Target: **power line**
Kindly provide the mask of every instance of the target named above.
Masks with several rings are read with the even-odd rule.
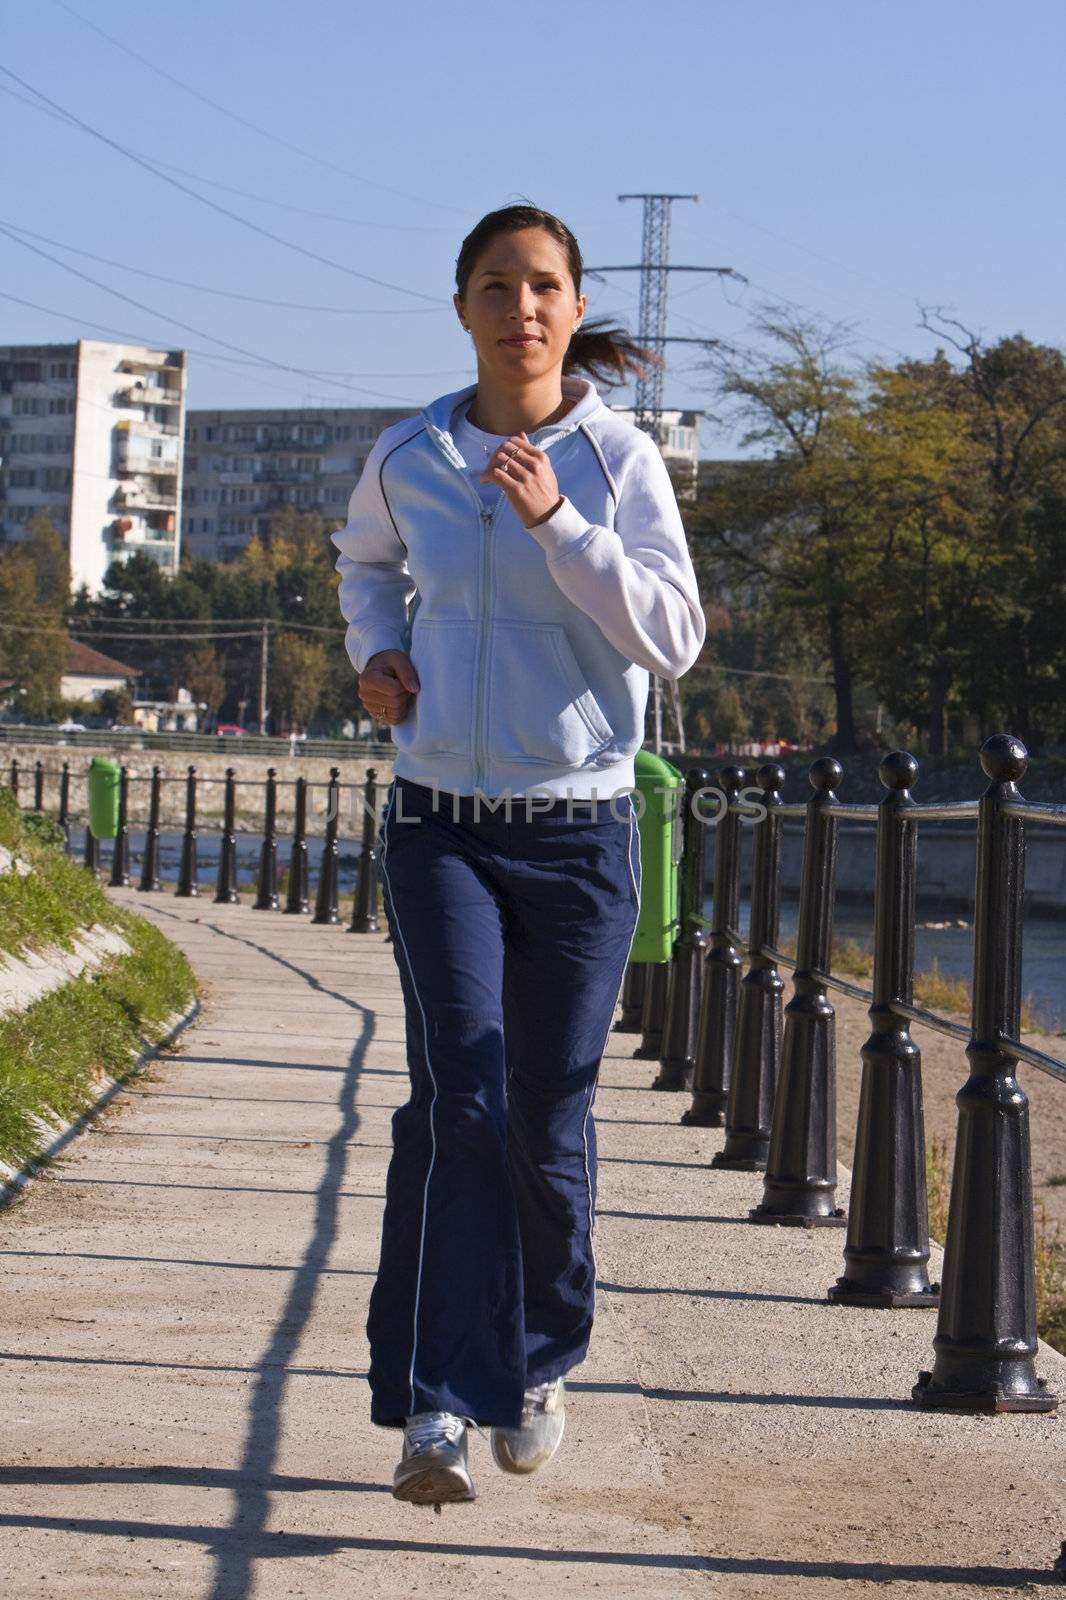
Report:
[[[827,687],[832,687],[832,680],[795,673],[788,673],[739,668],[711,662],[701,664],[697,663],[690,671],[704,671],[717,672],[763,679],[773,679],[794,682],[812,683]]]
[[[70,623],[57,622],[53,628],[0,621],[0,633],[9,632],[27,635],[55,635],[64,633],[72,639],[91,644],[95,640],[105,640],[118,643],[148,641],[158,644],[167,644],[175,642],[208,643],[225,640],[262,639],[263,625],[274,631],[311,632],[326,634],[340,639],[344,637],[345,629],[290,623],[277,619],[263,619],[263,623],[254,629],[231,631],[202,631],[161,634],[157,631],[126,633],[103,630],[89,630],[82,622]]]
[[[827,265],[832,266],[899,298],[908,300],[912,304],[916,302],[917,297],[859,271],[832,257],[828,256],[761,224],[734,212],[725,210],[720,213],[744,226],[754,229],[784,244],[790,248],[798,250]]]
[[[107,32],[97,24],[79,12],[65,0],[54,0],[54,3],[101,36],[118,49],[221,114],[265,138],[327,169],[384,192],[420,205],[426,205],[458,215],[467,215],[465,210],[437,201],[427,200],[368,178],[305,149],[242,116],[156,64]]]
[[[297,253],[367,283],[434,304],[444,303],[437,297],[400,286],[360,272],[308,248],[285,238],[220,204],[163,171],[152,162],[138,155],[70,112],[1,63],[0,71],[27,90],[45,105],[56,110],[82,131],[112,149],[143,169],[202,204],[255,233]]]
[[[256,296],[165,275],[112,258],[108,258],[24,228],[6,219],[4,225],[18,235],[37,240],[86,259],[159,282],[192,290],[196,292],[273,308],[351,316],[411,315],[441,315],[452,307],[443,305],[412,308],[357,308],[285,301]]]
[[[297,214],[357,228],[369,228],[384,232],[447,234],[453,236],[454,230],[440,225],[393,223],[353,217],[302,206],[235,186],[157,158],[152,158],[159,167],[192,179],[196,182],[254,202]],[[49,109],[27,96],[20,94],[7,85],[0,84],[0,92],[63,125],[71,125],[71,118],[65,113]]]
[[[290,628],[294,630],[332,634],[346,632],[346,628],[340,625],[326,626],[269,617],[221,618],[198,619],[194,618],[165,618],[146,616],[132,617],[87,617],[79,619],[78,626],[87,626],[99,622],[109,627],[126,624],[136,627],[150,622],[154,628],[162,626],[214,629],[253,627],[258,630],[265,626]]]
[[[120,341],[157,349],[157,341],[141,333],[134,334],[127,329],[118,328],[79,315],[49,307],[0,290],[0,298],[63,320],[73,322],[81,328],[88,328],[114,336]],[[215,352],[208,352],[189,347],[186,352],[205,362],[222,366],[227,370],[249,364],[243,358],[222,356]],[[271,388],[283,393],[296,395],[299,391],[287,386],[278,385],[261,376],[263,368],[255,363],[255,380],[260,387]],[[406,396],[385,396],[395,407],[418,406],[421,402]],[[251,375],[239,371],[230,375],[251,381]],[[290,407],[287,409],[306,409],[306,407]]]
[[[0,233],[22,247],[40,256],[65,271],[137,308],[218,345],[267,366],[286,371],[348,391],[378,398],[390,398],[379,391],[369,390],[338,381],[323,374],[273,360],[222,339],[135,299],[62,261],[40,247],[20,238],[0,221]]]

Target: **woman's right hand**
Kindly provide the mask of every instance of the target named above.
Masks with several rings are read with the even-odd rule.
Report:
[[[391,648],[378,652],[372,656],[358,677],[358,693],[363,705],[375,720],[392,726],[403,721],[408,714],[420,684],[416,670],[409,654],[403,650]]]

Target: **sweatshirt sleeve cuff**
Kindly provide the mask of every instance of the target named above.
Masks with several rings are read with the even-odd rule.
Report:
[[[551,516],[527,529],[545,551],[549,562],[558,562],[574,554],[591,541],[599,530],[596,525],[590,525],[584,517],[567,498],[563,497],[562,504]]]
[[[387,625],[378,624],[359,631],[356,648],[351,657],[357,673],[362,674],[372,656],[385,649],[397,649],[406,650],[406,639],[393,628]]]

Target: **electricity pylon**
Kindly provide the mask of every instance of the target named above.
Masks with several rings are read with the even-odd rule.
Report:
[[[685,342],[709,346],[717,340],[667,335],[668,276],[670,272],[706,272],[747,281],[731,267],[707,267],[672,264],[669,259],[671,207],[674,200],[700,200],[696,194],[641,193],[618,195],[619,201],[638,199],[643,200],[642,258],[640,264],[586,268],[590,276],[614,272],[639,272],[640,284],[637,336],[639,343],[659,354],[667,342]],[[635,381],[635,424],[652,435],[661,448],[664,442],[662,424],[664,367],[656,364]]]
[[[669,260],[671,208],[673,200],[699,201],[696,194],[642,193],[618,195],[619,202],[636,199],[643,200],[642,257],[640,265],[588,268],[589,275],[635,271],[640,273],[638,343],[660,354],[667,342],[686,342],[709,346],[718,341],[667,335],[668,276],[671,271],[706,272],[745,280],[731,267],[674,266]],[[658,363],[645,369],[635,382],[634,420],[637,427],[651,434],[661,451],[666,441],[662,422],[664,366]],[[663,723],[663,680],[653,673],[652,682],[653,746],[656,753],[661,752]],[[677,735],[677,746],[681,753],[686,749],[680,696],[676,679],[666,679]]]

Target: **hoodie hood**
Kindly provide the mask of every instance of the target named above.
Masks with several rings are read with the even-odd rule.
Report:
[[[603,409],[604,403],[592,381],[575,375],[564,375],[561,380],[562,393],[575,401],[568,413],[558,421],[535,430],[539,448],[547,448],[558,439],[575,431],[579,425]],[[452,418],[457,407],[472,399],[477,391],[477,383],[462,389],[439,397],[423,408],[420,414],[430,435],[449,460],[462,469],[466,464],[454,443],[451,431]]]

